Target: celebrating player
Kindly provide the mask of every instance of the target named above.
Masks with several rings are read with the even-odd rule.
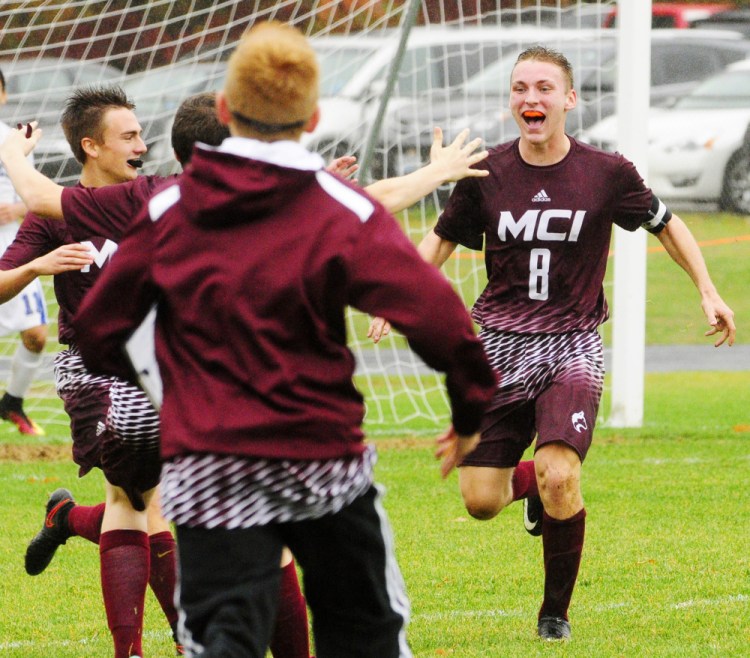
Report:
[[[55,289],[59,307],[59,341],[67,347],[57,355],[55,363],[56,386],[71,421],[74,459],[83,475],[96,466],[102,469],[106,479],[106,507],[76,508],[67,489],[56,490],[48,502],[45,526],[26,551],[26,570],[31,574],[40,573],[48,565],[56,548],[74,533],[99,541],[103,599],[117,658],[127,658],[140,652],[144,593],[149,582],[172,626],[178,617],[173,602],[175,574],[174,541],[168,523],[160,516],[155,499],[146,511],[159,478],[158,416],[141,390],[120,380],[92,375],[83,366],[76,345],[76,335],[69,321],[116,245],[104,221],[100,231],[89,233],[84,241],[96,265],[84,267],[80,272],[68,272],[55,276]],[[65,106],[61,123],[74,154],[82,165],[81,187],[99,187],[134,179],[146,149],[132,105],[118,87],[76,90]],[[65,223],[28,213],[16,237],[0,261],[0,269],[17,268],[52,249],[75,241]],[[169,559],[150,559],[153,552],[166,553]]]
[[[455,431],[442,448],[445,473],[473,447],[475,430],[494,388],[494,378],[462,304],[443,277],[424,263],[392,217],[367,195],[324,170],[321,158],[297,144],[303,130],[312,130],[317,122],[318,71],[313,49],[295,28],[267,21],[246,33],[230,59],[225,89],[217,98],[218,115],[234,135],[217,149],[198,148],[186,173],[150,200],[75,320],[84,357],[91,366],[130,375],[121,358],[123,342],[157,301],[156,350],[165,385],[161,417],[163,467],[162,496],[165,512],[177,527],[180,573],[180,606],[185,615],[181,635],[189,654],[264,657],[269,640],[279,581],[279,557],[284,544],[290,547],[303,570],[318,656],[409,656],[404,633],[408,609],[373,474],[374,450],[362,443],[363,400],[352,384],[354,361],[346,346],[344,311],[348,304],[391,318],[426,361],[447,374]]]
[[[544,597],[538,617],[538,635],[547,641],[570,638],[568,610],[581,559],[586,514],[581,491],[581,467],[591,443],[604,377],[602,346],[597,328],[609,315],[602,288],[613,223],[631,232],[641,226],[657,236],[672,258],[689,274],[700,294],[702,307],[711,328],[706,335],[718,335],[716,345],[735,342],[733,313],[716,291],[696,242],[684,223],[647,189],[632,164],[619,154],[604,153],[565,135],[566,114],[577,105],[571,66],[562,54],[538,46],[521,53],[511,75],[510,107],[521,134],[519,139],[492,149],[480,167],[489,171],[488,177],[459,181],[434,229],[423,240],[418,248],[424,259],[440,267],[459,244],[486,252],[488,284],[474,306],[472,315],[481,328],[480,336],[501,380],[490,410],[485,414],[479,447],[465,459],[459,474],[460,489],[468,512],[477,519],[490,520],[514,500],[525,499],[525,526],[531,534],[542,536],[545,574]],[[389,330],[386,321],[375,318],[369,332],[376,341]],[[534,460],[519,460],[536,436]]]

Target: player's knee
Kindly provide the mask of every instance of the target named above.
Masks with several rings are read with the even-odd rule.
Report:
[[[470,516],[478,520],[489,520],[495,517],[505,506],[497,497],[491,496],[479,496],[468,494],[464,494],[463,498],[465,507]]]
[[[537,472],[537,477],[540,493],[546,509],[563,506],[567,507],[571,502],[580,498],[580,477],[579,470],[568,468],[564,464],[547,467]]]
[[[29,329],[22,332],[21,335],[22,342],[25,348],[31,352],[35,353],[39,353],[43,351],[46,344],[47,336],[48,334],[46,325],[40,325],[40,326]]]

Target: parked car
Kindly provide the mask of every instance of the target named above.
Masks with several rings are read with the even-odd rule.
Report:
[[[11,125],[37,120],[44,131],[45,137],[35,150],[35,164],[46,176],[66,182],[79,174],[80,168],[75,161],[59,126],[60,117],[64,103],[74,89],[88,85],[118,83],[126,76],[121,70],[103,63],[64,58],[42,57],[0,61],[0,68],[5,76],[9,102],[0,109],[0,119]]]
[[[700,29],[722,29],[740,32],[746,37],[750,37],[750,9],[746,8],[744,9],[734,9],[713,14],[709,17],[697,20],[693,22],[693,28]]]
[[[432,126],[441,126],[448,141],[467,126],[489,146],[518,137],[518,129],[507,105],[510,76],[519,51],[506,53],[493,64],[450,93],[436,93],[401,106],[388,117],[388,128],[382,148],[388,153],[388,174],[407,174],[427,160],[432,137]],[[729,63],[750,57],[750,42],[736,33],[692,30],[660,30],[652,32],[651,77],[651,106],[667,104],[691,90],[701,80],[724,69]],[[578,105],[567,117],[567,131],[574,136],[598,121],[614,112],[616,107],[617,43],[615,33],[600,30],[595,32],[558,30],[554,40],[546,39],[541,43],[557,48],[567,56],[573,66]]]
[[[674,2],[652,2],[652,27],[657,29],[670,28],[684,29],[693,27],[696,21],[707,18],[716,13],[733,9],[736,5],[727,3],[696,3]],[[613,7],[604,23],[606,27],[617,27],[617,8]]]
[[[365,144],[385,88],[388,74],[399,44],[399,34],[394,31],[382,36],[365,36],[358,38],[332,36],[310,40],[319,58],[321,73],[320,123],[314,132],[303,136],[303,144],[328,158],[347,153],[360,154]],[[389,113],[402,104],[420,98],[430,89],[455,89],[469,77],[494,62],[504,50],[513,49],[534,35],[539,39],[555,31],[542,28],[502,28],[495,26],[454,28],[418,27],[411,30],[403,59],[388,106]],[[378,178],[383,172],[378,160],[374,174]]]
[[[750,215],[750,145],[748,127],[750,123],[750,60],[745,60],[731,65],[724,71],[705,80],[690,93],[677,101],[670,107],[651,109],[648,121],[648,183],[658,197],[673,204],[683,202],[711,202],[723,209]],[[617,117],[613,115],[589,128],[582,137],[586,141],[612,151],[617,149]]]

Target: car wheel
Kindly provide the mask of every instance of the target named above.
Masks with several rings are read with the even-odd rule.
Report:
[[[750,148],[743,148],[735,153],[727,164],[719,205],[722,210],[743,214],[750,214]]]

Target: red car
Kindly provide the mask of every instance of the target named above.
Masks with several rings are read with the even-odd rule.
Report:
[[[653,2],[652,7],[652,28],[691,28],[694,21],[707,18],[716,13],[737,8],[734,4],[718,3],[690,4],[682,3],[663,3]],[[605,20],[604,27],[614,27],[616,23],[617,8],[613,8]]]

